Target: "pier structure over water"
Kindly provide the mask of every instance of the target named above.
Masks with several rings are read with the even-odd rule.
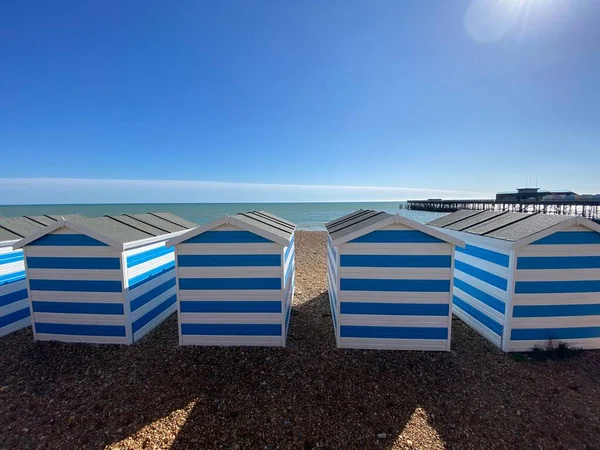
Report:
[[[435,212],[454,212],[461,209],[499,211],[553,214],[576,215],[588,218],[596,221],[600,221],[600,199],[554,200],[521,200],[477,199],[455,200],[429,199],[425,200],[408,200],[407,204],[400,206],[410,210],[430,211]]]

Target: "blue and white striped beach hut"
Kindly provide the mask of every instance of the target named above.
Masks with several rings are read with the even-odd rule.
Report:
[[[295,280],[295,256],[294,239],[295,225],[263,211],[252,211],[222,218],[169,240],[166,245],[175,245],[177,268],[179,334],[181,345],[285,346],[291,311]]]
[[[181,234],[197,225],[168,213],[149,213],[134,215],[106,216],[97,218],[61,219],[17,242],[14,247],[24,251],[34,336],[36,340],[54,340],[74,342],[130,344],[144,336],[176,309],[174,257],[173,250],[165,246],[165,240]]]
[[[22,250],[13,250],[12,246],[21,239],[60,219],[60,216],[29,216],[14,218],[0,218],[0,337],[30,325],[30,313],[25,275],[25,269]],[[77,215],[68,217],[81,217]]]
[[[351,348],[450,351],[451,333],[451,314],[452,270],[455,246],[465,245],[460,239],[402,216],[367,210],[360,210],[326,224],[328,239],[328,276],[329,296],[337,347]]]
[[[553,215],[486,211],[462,210],[429,223],[467,242],[464,249],[457,248],[454,275],[453,312],[459,318],[504,351],[528,351],[537,346],[544,348],[550,343],[564,342],[580,348],[600,348],[600,225],[581,217]]]

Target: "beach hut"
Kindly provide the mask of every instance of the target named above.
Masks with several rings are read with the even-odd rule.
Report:
[[[177,266],[177,280],[179,335],[181,345],[285,346],[291,311],[295,280],[295,257],[294,239],[295,225],[263,211],[254,211],[225,217],[187,232],[168,241],[166,245],[175,246]]]
[[[328,283],[330,304],[337,346],[343,348],[449,351],[451,338],[451,314],[452,270],[455,246],[465,245],[461,240],[441,231],[401,216],[368,210],[360,210],[326,224],[328,239]]]
[[[25,279],[25,268],[22,250],[13,250],[12,246],[21,239],[60,219],[60,216],[27,216],[29,217],[6,218],[0,217],[0,337],[30,325],[30,311],[28,301],[27,287]],[[81,217],[77,215],[68,217]]]
[[[165,246],[165,241],[197,225],[168,213],[149,213],[142,214],[73,219],[62,218],[18,241],[13,247],[24,251],[34,336],[36,340],[54,340],[74,342],[130,344],[144,336],[175,310],[175,278],[173,250]]]
[[[536,347],[547,347],[549,343],[563,342],[580,348],[600,348],[600,225],[582,217],[487,211],[461,210],[429,223],[466,242],[466,248],[457,248],[454,275],[453,311],[456,316],[504,351],[528,351]]]

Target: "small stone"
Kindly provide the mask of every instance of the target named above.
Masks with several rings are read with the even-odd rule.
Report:
[[[266,381],[262,381],[261,384],[263,386],[267,384]]]
[[[23,430],[22,431],[26,433],[30,431],[29,430],[28,428],[23,428]]]
[[[377,435],[378,439],[383,439],[387,438],[387,434],[385,433],[380,433],[378,434]]]
[[[519,410],[517,410],[516,413],[517,416],[520,416],[521,415],[521,411]]]
[[[412,439],[411,441],[410,439],[406,441],[407,445],[412,446],[413,444]]]
[[[233,450],[240,450],[240,448],[241,448],[239,444],[238,445],[237,443],[233,445]]]

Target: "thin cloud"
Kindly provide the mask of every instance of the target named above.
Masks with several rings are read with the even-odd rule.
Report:
[[[481,192],[403,187],[376,186],[320,185],[245,183],[210,181],[178,180],[87,179],[68,178],[0,178],[0,203],[5,204],[92,203],[171,203],[204,202],[319,202],[342,201],[397,201],[412,198],[487,198],[492,194]]]

